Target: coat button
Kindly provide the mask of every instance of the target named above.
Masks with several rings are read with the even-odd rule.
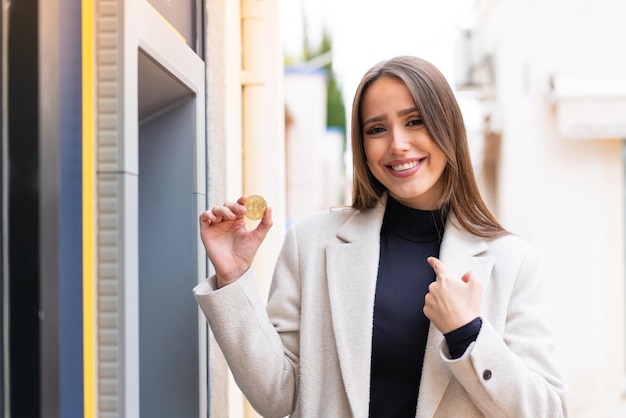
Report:
[[[492,376],[492,372],[488,369],[483,372],[483,379],[486,380],[490,380]]]

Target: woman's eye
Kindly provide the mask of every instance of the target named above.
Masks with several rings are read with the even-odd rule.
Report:
[[[375,126],[371,128],[370,127],[367,131],[366,129],[366,134],[371,135],[375,135],[383,132],[384,130],[384,128],[380,126]]]
[[[409,126],[419,126],[423,125],[424,122],[423,121],[421,118],[415,118],[408,121],[408,123]]]

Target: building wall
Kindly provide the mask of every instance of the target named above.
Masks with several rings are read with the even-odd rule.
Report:
[[[2,143],[2,260],[5,325],[12,325],[4,333],[3,393],[0,406],[7,414],[37,416],[130,417],[168,415],[226,417],[255,416],[230,378],[219,348],[207,333],[207,323],[193,300],[192,288],[212,271],[200,240],[197,216],[209,206],[237,199],[243,193],[261,193],[273,207],[275,225],[255,260],[261,291],[266,293],[284,232],[285,219],[283,70],[277,30],[277,8],[275,0],[183,0],[53,0],[10,3],[4,0],[1,9],[3,128]]]
[[[322,193],[325,186],[322,180],[322,166],[317,162],[321,160],[322,147],[326,132],[326,79],[323,71],[305,72],[297,72],[292,70],[285,74],[285,104],[292,120],[287,132],[286,148],[288,157],[287,161],[288,217],[288,222],[292,223],[306,215],[322,209]]]
[[[277,0],[205,0],[206,20],[207,128],[208,165],[207,176],[207,208],[237,199],[243,194],[258,194],[263,196],[272,208],[274,225],[257,254],[254,265],[262,294],[267,294],[275,262],[282,243],[286,221],[285,202],[284,109],[282,78],[282,54],[278,32]],[[257,415],[245,401],[231,376],[219,347],[210,335],[209,348],[209,401],[211,417],[252,417]],[[214,272],[209,265],[209,273]]]
[[[550,302],[552,324],[558,339],[557,354],[571,388],[572,411],[575,417],[624,417],[623,397],[625,369],[624,253],[624,173],[622,150],[623,137],[606,137],[600,133],[581,139],[571,139],[557,128],[558,100],[554,100],[551,80],[563,74],[598,83],[609,78],[623,80],[626,73],[626,51],[620,46],[626,38],[626,30],[621,19],[626,13],[626,3],[609,0],[593,1],[579,0],[519,1],[501,2],[486,0],[478,2],[474,25],[477,59],[489,64],[482,69],[484,108],[489,121],[487,130],[502,136],[498,156],[497,183],[494,199],[498,217],[506,227],[538,247],[544,256],[546,287]],[[600,117],[592,109],[581,117],[589,119]]]
[[[340,128],[330,129],[326,128],[327,112],[327,82],[325,73],[320,69],[315,70],[294,68],[287,68],[285,74],[284,88],[286,110],[290,116],[290,122],[287,127],[286,147],[287,163],[287,223],[293,223],[312,213],[328,209],[330,207],[346,204],[346,195],[347,181],[343,161],[344,143],[343,132]]]
[[[242,193],[243,174],[242,163],[241,85],[240,81],[241,67],[241,12],[240,3],[226,0],[208,0],[206,4],[207,104],[207,201],[206,208],[218,203],[227,201]],[[243,416],[243,402],[240,394],[236,395],[236,385],[230,376],[224,357],[210,333],[208,363],[211,371],[209,375],[209,400],[211,415],[216,417]]]

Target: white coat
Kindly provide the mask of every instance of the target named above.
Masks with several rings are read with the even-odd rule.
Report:
[[[336,209],[313,215],[289,228],[275,271],[267,305],[260,299],[253,267],[233,284],[216,289],[214,276],[195,287],[194,293],[240,387],[254,408],[265,417],[368,417],[374,299],[379,257],[379,237],[386,201],[384,197],[372,210]],[[442,334],[431,323],[425,354],[416,417],[498,417],[558,418],[568,415],[566,385],[553,357],[555,341],[547,323],[539,256],[536,250],[519,238],[512,235],[491,239],[477,237],[461,229],[454,214],[449,214],[439,256],[450,273],[460,278],[467,270],[474,270],[482,280],[484,289],[481,311],[483,324],[477,339],[459,359],[451,360]]]

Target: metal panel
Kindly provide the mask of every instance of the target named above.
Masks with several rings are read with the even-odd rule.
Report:
[[[198,416],[198,386],[199,382],[197,310],[190,290],[196,283],[195,260],[195,202],[193,192],[193,159],[195,132],[194,126],[195,104],[189,94],[187,101],[140,126],[139,141],[139,289],[140,371],[140,416],[153,418],[178,416],[191,417]]]
[[[8,284],[8,272],[6,260],[8,255],[8,247],[6,246],[7,220],[7,203],[6,188],[8,161],[6,158],[7,154],[7,139],[5,130],[7,115],[5,93],[6,95],[6,79],[7,75],[5,70],[6,56],[6,47],[5,43],[7,26],[6,21],[5,5],[6,0],[0,0],[0,94],[1,108],[0,119],[0,332],[2,342],[0,345],[0,376],[4,376],[0,383],[0,412],[6,417],[9,413],[5,400],[8,396],[8,388],[5,384],[5,371],[8,366],[8,356],[6,356],[8,344],[5,331],[6,327],[6,323],[5,306],[7,306],[7,297],[6,287]]]
[[[36,0],[27,0],[12,3],[8,24],[8,69],[11,88],[8,92],[8,159],[10,164],[8,198],[8,209],[10,230],[8,235],[9,263],[9,352],[11,367],[9,379],[11,416],[21,416],[38,417],[40,413],[40,382],[39,293],[39,269],[40,265],[39,242],[39,147],[38,140],[39,120],[38,97],[38,67],[37,16],[38,6]]]
[[[189,202],[195,202],[192,188],[200,183],[194,176],[204,172],[204,164],[199,168],[195,161],[204,161],[204,154],[196,155],[198,148],[204,149],[204,63],[180,39],[169,24],[146,1],[98,0],[96,10],[96,90],[97,218],[96,227],[97,325],[98,331],[97,354],[97,416],[102,418],[152,416],[146,408],[140,395],[151,382],[140,381],[140,364],[154,364],[152,353],[140,351],[140,336],[151,327],[140,327],[144,289],[140,283],[140,264],[145,239],[138,235],[143,221],[139,203],[140,188],[139,179],[139,136],[143,129],[139,121],[147,125],[176,110],[173,105],[186,97],[194,96],[192,110],[186,110],[188,126],[178,127],[194,131],[187,139],[193,150],[185,159],[188,166],[182,170],[191,176]],[[180,312],[185,316],[188,309],[193,309],[194,315],[189,325],[196,339],[184,338],[196,354],[185,360],[195,362],[195,370],[181,387],[194,388],[189,395],[178,391],[177,397],[188,403],[181,409],[192,408],[198,416],[203,405],[199,398],[202,389],[199,366],[199,353],[197,308],[193,301]],[[190,284],[181,289],[191,298],[191,289],[197,280],[197,203],[189,203],[188,215],[180,215],[182,231],[192,244],[189,250],[192,257],[180,271],[183,275],[190,268]],[[157,80],[145,84],[146,68],[151,76],[157,75]],[[167,363],[154,370],[174,373]],[[179,410],[176,416],[187,416]],[[185,226],[187,221],[191,225],[191,231]],[[186,365],[182,370],[192,370]]]
[[[97,394],[98,416],[103,418],[124,417],[124,358],[122,333],[124,320],[123,311],[123,199],[124,187],[129,175],[120,171],[121,159],[123,112],[120,95],[122,90],[121,48],[123,39],[121,37],[123,23],[121,10],[122,4],[117,0],[98,0],[96,7],[96,37],[98,44],[96,70],[97,95],[96,100],[97,115],[96,120],[97,190],[96,194],[97,216],[96,226],[97,252],[97,266],[96,270],[97,284],[97,337],[98,341],[97,356]]]
[[[61,417],[81,416],[83,412],[83,366],[82,263],[82,119],[81,0],[59,0],[59,14],[58,24],[59,42],[58,59],[59,65],[58,86],[59,159],[56,174],[58,178],[58,227],[59,231],[58,248],[55,254],[58,259],[59,292],[58,297],[59,322],[55,330],[59,336],[59,357],[47,360],[58,364],[57,382],[44,382],[45,388],[58,382],[60,392],[58,402]],[[47,246],[54,245],[50,242],[44,242],[47,252],[54,252]],[[47,69],[45,63],[40,70],[45,73]],[[46,275],[42,273],[41,281],[46,281]],[[46,417],[51,416],[45,408]],[[42,134],[41,141],[46,141]]]
[[[200,52],[200,48],[201,32],[202,28],[197,28],[198,25],[196,16],[199,13],[202,2],[201,0],[147,0],[175,29],[185,40],[185,41],[195,52]]]

